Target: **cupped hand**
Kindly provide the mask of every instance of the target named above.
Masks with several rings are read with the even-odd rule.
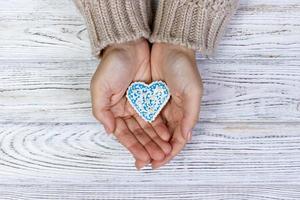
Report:
[[[148,42],[144,39],[121,44],[115,44],[108,47],[104,50],[101,61],[92,79],[91,84],[92,108],[94,116],[103,124],[108,133],[113,133],[122,145],[124,145],[132,154],[136,160],[136,167],[139,168],[150,162],[163,160],[171,152],[171,146],[168,142],[170,134],[168,129],[160,116],[151,124],[147,123],[140,118],[133,109],[127,100],[125,96],[126,91],[130,84],[135,81],[142,81],[147,82],[151,81],[150,60],[150,50]]]
[[[197,68],[195,53],[193,50],[183,47],[175,45],[163,43],[156,43],[152,45],[151,56],[151,72],[153,80],[162,80],[166,82],[170,90],[171,95],[171,99],[163,110],[161,114],[167,125],[172,136],[171,135],[170,143],[172,147],[171,153],[162,161],[153,161],[151,166],[155,169],[165,164],[178,154],[189,140],[191,140],[192,129],[196,124],[198,120],[203,88],[201,78]]]

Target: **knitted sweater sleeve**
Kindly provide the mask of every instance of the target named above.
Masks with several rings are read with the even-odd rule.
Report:
[[[195,50],[199,50],[204,55],[208,56],[212,55],[223,33],[225,28],[238,5],[238,0],[160,0],[156,13],[156,17],[153,32],[150,38],[150,42],[165,42],[184,46]]]
[[[152,15],[151,2],[147,0],[73,0],[78,9],[85,19],[87,25],[87,29],[89,34],[92,51],[95,56],[100,56],[103,49],[107,46],[114,43],[122,43],[132,41],[143,37],[149,39],[151,34],[150,25],[152,21],[151,16]]]

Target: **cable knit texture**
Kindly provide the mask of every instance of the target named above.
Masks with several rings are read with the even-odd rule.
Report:
[[[148,0],[74,0],[77,7],[84,17],[86,22],[91,44],[93,54],[96,56],[100,56],[103,49],[107,46],[114,43],[122,43],[132,41],[143,37],[149,39],[150,35],[151,35],[150,24],[152,21],[152,15],[151,2]]]
[[[201,54],[209,56],[212,55],[223,33],[225,28],[238,5],[238,0],[160,0],[156,14],[153,34],[150,38],[150,42],[165,42],[184,46],[196,50],[200,50]]]

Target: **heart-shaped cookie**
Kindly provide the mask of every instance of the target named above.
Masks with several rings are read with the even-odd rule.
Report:
[[[126,96],[128,100],[136,112],[146,121],[150,123],[155,120],[155,119],[160,112],[166,104],[168,101],[170,97],[170,93],[168,88],[166,84],[162,81],[156,81],[149,84],[149,85],[143,82],[135,82],[130,85],[127,91],[127,95]]]

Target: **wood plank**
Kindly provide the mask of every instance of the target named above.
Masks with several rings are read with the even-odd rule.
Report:
[[[7,0],[0,2],[0,12],[30,12],[41,13],[45,12],[49,13],[65,13],[66,11],[70,13],[74,13],[75,7],[72,0],[22,0],[21,2],[17,0]],[[279,12],[296,11],[293,9],[298,9],[299,5],[299,0],[287,0],[283,1],[269,0],[240,0],[240,7],[239,5],[240,10],[245,9],[249,9],[261,12],[265,10],[276,10]],[[159,2],[159,0],[153,0],[155,3]],[[67,10],[66,8],[71,8]]]
[[[8,0],[4,1],[0,1],[0,12],[50,12],[54,12],[54,13],[67,11],[66,10],[66,8],[69,8],[73,10],[75,7],[72,0],[24,0],[20,1],[16,0]]]
[[[65,59],[92,59],[88,37],[85,27],[84,21],[70,1],[54,1],[28,0],[18,3],[13,0],[0,2],[0,59]],[[300,42],[299,38],[300,32],[300,3],[296,1],[291,0],[280,3],[276,1],[270,1],[266,0],[260,1],[242,1],[240,8],[231,23],[216,55],[217,58],[224,59],[255,59],[260,58],[283,59],[295,59],[299,58],[300,52]],[[199,60],[202,57],[198,55]]]
[[[201,199],[210,200],[222,200],[226,199],[237,200],[245,199],[258,200],[298,200],[300,197],[298,185],[266,185],[252,186],[236,185],[232,186],[218,185],[176,185],[172,184],[166,185],[154,185],[142,183],[139,185],[99,184],[94,184],[90,185],[86,184],[71,185],[63,184],[39,185],[0,185],[0,193],[2,200],[12,200],[16,199],[29,200],[42,200],[46,199],[57,200],[57,199],[74,200],[82,199],[87,200],[139,200],[144,199],[171,200],[197,200]]]
[[[201,118],[202,121],[221,122],[282,122],[286,121],[293,122],[300,122],[300,93],[298,92],[300,87],[300,70],[299,72],[300,61],[276,60],[272,61],[268,60],[243,60],[239,61],[221,60],[208,60],[198,62],[199,69],[201,72],[204,82],[204,96],[202,105]],[[40,61],[12,61],[0,62],[0,122],[96,122],[91,115],[90,95],[89,88],[90,79],[97,65],[97,61],[52,61],[48,62]]]
[[[72,1],[73,0],[21,0],[23,1],[15,0],[8,0],[4,1],[0,1],[0,12],[9,12],[7,11],[16,12],[65,12],[65,9],[69,7],[74,7]],[[268,7],[270,9],[278,8],[279,6],[284,7],[288,6],[290,9],[290,5],[291,6],[300,4],[298,0],[287,0],[283,1],[269,0],[240,0],[240,6],[248,6],[248,5],[257,7],[257,9],[262,8],[258,6],[264,5],[264,7]],[[160,0],[152,0],[157,2]]]
[[[278,185],[295,185],[300,183],[300,124],[260,123],[255,124],[245,123],[199,123],[194,131],[193,139],[178,156],[169,164],[158,170],[152,170],[148,167],[141,171],[136,171],[133,164],[133,160],[126,150],[110,136],[106,135],[102,127],[96,123],[83,124],[61,123],[57,124],[37,123],[20,124],[9,123],[0,125],[0,173],[1,185],[36,184],[116,184],[127,185],[131,187],[144,184],[161,185],[177,184],[182,185]]]
[[[89,42],[84,23],[70,0],[0,0],[0,195],[2,200],[21,199],[170,199],[207,199],[296,200],[300,199],[300,122],[300,74],[299,70],[300,62],[300,5],[299,0],[276,1],[272,0],[241,0],[241,6],[231,23],[216,55],[217,60],[202,60],[200,54],[198,64],[204,80],[205,89],[201,115],[201,119],[194,132],[193,139],[179,156],[162,169],[153,172],[149,167],[139,172],[135,171],[132,158],[115,139],[105,134],[102,126],[95,122],[90,113],[89,80],[98,62],[90,54]],[[241,122],[260,122],[258,123],[239,123]]]

